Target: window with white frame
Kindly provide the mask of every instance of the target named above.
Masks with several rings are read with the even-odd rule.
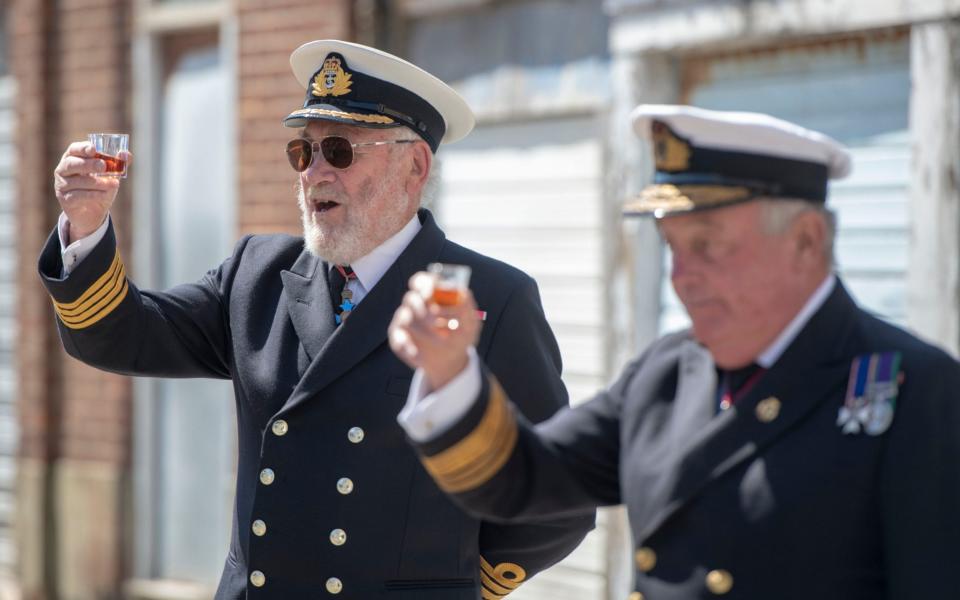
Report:
[[[220,1],[139,0],[133,66],[138,106],[130,145],[137,154],[133,236],[138,278],[141,287],[160,289],[199,279],[207,269],[216,267],[231,251],[236,231],[233,182],[235,153],[232,105],[235,66],[233,17],[228,3]],[[229,545],[236,460],[232,395],[228,382],[205,380],[138,380],[135,386],[134,455],[134,569],[139,597],[152,597],[150,582],[175,580],[188,586],[184,598],[204,598],[213,595]]]

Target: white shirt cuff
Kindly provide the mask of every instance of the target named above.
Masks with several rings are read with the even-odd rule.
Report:
[[[418,442],[426,442],[439,436],[464,417],[474,403],[481,388],[481,376],[479,359],[474,348],[470,347],[468,351],[468,365],[444,387],[432,392],[422,370],[416,369],[409,391],[407,403],[396,419],[412,439]]]
[[[103,238],[106,233],[109,222],[109,214],[97,230],[85,237],[74,241],[67,246],[65,243],[68,238],[69,230],[69,222],[64,212],[59,217],[57,226],[61,250],[64,278],[68,275],[76,265],[83,261]]]

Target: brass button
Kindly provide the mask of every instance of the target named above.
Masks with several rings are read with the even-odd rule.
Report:
[[[629,595],[627,600],[644,600],[644,598],[643,594],[637,591],[634,591]]]
[[[262,484],[269,486],[274,482],[275,478],[275,474],[273,470],[268,468],[264,468],[260,473],[259,477]]]
[[[781,403],[779,399],[771,396],[763,400],[758,403],[755,410],[757,418],[762,422],[767,423],[774,421],[778,417],[781,407]]]
[[[363,441],[365,434],[364,430],[359,427],[351,427],[348,432],[348,438],[351,443],[357,444]]]
[[[341,580],[335,577],[330,577],[326,582],[326,590],[331,594],[338,594],[342,591],[343,587]]]
[[[635,561],[638,568],[644,572],[649,572],[656,566],[657,558],[655,551],[648,547],[642,547],[635,552]]]
[[[351,479],[345,477],[341,478],[337,481],[337,489],[339,493],[343,495],[347,495],[351,493],[354,489],[354,485]]]
[[[261,537],[266,534],[266,525],[263,520],[257,519],[252,524],[252,531],[256,536]]]
[[[347,538],[346,532],[342,529],[337,528],[331,531],[329,537],[331,543],[336,546],[342,546],[346,542]]]
[[[284,436],[288,432],[289,428],[288,423],[281,419],[277,419],[279,420],[274,421],[271,428],[274,435],[278,436]]]
[[[706,577],[706,585],[709,591],[715,594],[720,595],[728,593],[733,588],[733,577],[731,573],[722,569],[717,569],[709,572]]]
[[[259,588],[265,585],[266,579],[264,573],[258,570],[252,571],[249,578],[252,585]]]

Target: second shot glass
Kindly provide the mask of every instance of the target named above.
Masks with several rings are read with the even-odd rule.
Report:
[[[455,306],[464,300],[469,284],[471,270],[469,266],[464,265],[440,263],[432,263],[427,266],[427,271],[435,276],[433,293],[431,300],[442,306]]]

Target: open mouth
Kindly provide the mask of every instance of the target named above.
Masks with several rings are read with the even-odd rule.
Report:
[[[316,212],[324,213],[337,207],[341,205],[334,201],[319,201],[315,200],[311,202],[312,209]]]

